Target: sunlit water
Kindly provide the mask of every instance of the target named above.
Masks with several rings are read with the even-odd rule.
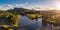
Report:
[[[48,25],[45,27],[42,26],[42,18],[38,18],[38,21],[35,20],[37,19],[32,20],[30,19],[26,16],[20,16],[19,20],[19,24],[20,30],[60,30],[60,26],[56,26],[56,27],[53,25],[46,24]]]
[[[20,16],[19,21],[19,26],[20,28],[24,28],[24,30],[35,30],[42,27],[42,18],[38,18],[38,21],[34,20],[36,19],[32,20],[25,16]]]

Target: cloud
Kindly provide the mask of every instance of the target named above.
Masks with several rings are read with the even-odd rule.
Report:
[[[6,10],[16,8],[14,7],[20,8],[24,8],[31,9],[31,8],[28,4],[30,3],[25,2],[27,3],[19,4],[6,4],[0,5],[0,10]]]
[[[16,5],[10,4],[5,4],[0,6],[0,10],[5,10],[12,9],[16,7],[22,7],[26,4],[14,4]]]
[[[40,9],[40,6],[38,5],[31,6],[33,5],[26,3],[22,4],[5,4],[0,6],[0,10],[3,10],[14,9],[15,7],[20,8],[32,9],[32,8],[35,9]]]
[[[15,8],[16,7],[22,7],[26,4],[16,4]]]
[[[9,4],[7,5],[10,9],[14,7],[15,6]]]
[[[7,4],[6,5],[2,5],[0,6],[0,10],[6,10],[14,8],[13,7],[13,5]]]

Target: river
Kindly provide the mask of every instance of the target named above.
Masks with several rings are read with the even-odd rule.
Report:
[[[21,30],[34,30],[38,29],[42,27],[42,18],[38,18],[38,21],[34,20],[36,19],[32,20],[30,19],[26,16],[21,16],[20,14],[19,22],[19,26]]]

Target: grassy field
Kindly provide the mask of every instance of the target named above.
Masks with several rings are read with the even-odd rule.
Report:
[[[25,15],[31,19],[35,19],[37,15],[37,18],[41,18],[42,16],[43,15],[35,14],[27,14]]]

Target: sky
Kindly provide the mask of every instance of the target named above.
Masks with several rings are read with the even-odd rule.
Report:
[[[16,7],[21,8],[25,8],[29,9],[34,8],[34,9],[47,8],[55,8],[56,6],[56,2],[59,2],[60,0],[0,0],[0,9],[3,10],[12,9]]]

